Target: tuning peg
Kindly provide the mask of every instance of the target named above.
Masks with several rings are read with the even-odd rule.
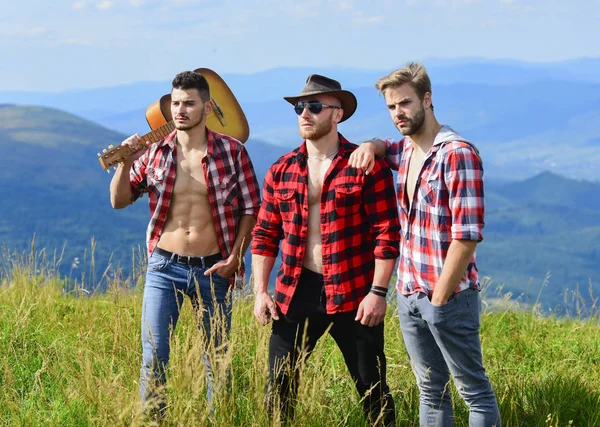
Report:
[[[103,153],[107,153],[108,150],[107,149],[103,149]]]
[[[109,175],[110,173],[110,169],[107,169],[106,171]]]
[[[114,148],[114,144],[113,146],[112,144],[107,147],[110,149]]]
[[[101,157],[101,154],[99,153],[96,154],[98,155],[96,156]]]

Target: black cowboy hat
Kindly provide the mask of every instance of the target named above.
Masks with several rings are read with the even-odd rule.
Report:
[[[346,90],[342,90],[339,82],[321,75],[316,74],[312,74],[306,79],[306,84],[299,96],[284,97],[285,100],[294,105],[302,98],[314,95],[325,94],[336,97],[341,103],[341,107],[343,110],[343,115],[340,123],[346,120],[352,116],[356,110],[357,106],[357,100],[353,93]]]

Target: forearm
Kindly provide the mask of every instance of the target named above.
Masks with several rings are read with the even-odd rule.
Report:
[[[396,259],[375,259],[375,268],[374,272],[373,285],[379,287],[388,288],[390,281],[394,268]]]
[[[275,261],[275,257],[271,257],[253,254],[252,257],[252,265],[254,281],[254,293],[255,295],[262,292],[266,292],[267,290],[270,274],[273,268]]]
[[[110,196],[111,204],[114,209],[121,209],[131,204],[132,193],[131,188],[129,173],[131,166],[131,161],[126,163],[120,163],[111,181],[110,188]]]
[[[387,148],[385,142],[379,139],[372,139],[368,141],[366,141],[362,144],[369,144],[372,146],[373,152],[376,158],[382,159],[386,156],[387,152]]]
[[[251,215],[242,215],[240,219],[239,227],[238,231],[230,256],[234,256],[241,260],[250,244],[252,237],[252,230],[256,223],[256,217]]]
[[[471,260],[476,247],[477,241],[467,240],[453,240],[450,245],[446,259],[443,266],[441,275],[435,286],[433,294],[431,298],[432,303],[439,305],[446,303],[448,299],[453,293],[459,284]]]

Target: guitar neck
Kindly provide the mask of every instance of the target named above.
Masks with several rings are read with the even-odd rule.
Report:
[[[102,168],[106,170],[129,157],[139,150],[132,150],[129,146],[119,145],[108,151],[105,150],[104,154],[98,156]],[[163,139],[175,129],[174,121],[170,121],[160,127],[140,137],[143,142],[147,142],[156,143]]]
[[[163,139],[172,132],[175,128],[174,121],[169,121],[164,125],[140,137],[143,142],[149,141],[152,143],[156,143]]]

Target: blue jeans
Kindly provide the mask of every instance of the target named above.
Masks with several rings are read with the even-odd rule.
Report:
[[[144,291],[142,314],[142,346],[143,350],[140,380],[140,395],[142,404],[153,398],[161,411],[165,408],[164,399],[157,392],[157,388],[165,384],[165,371],[169,361],[170,351],[170,335],[176,326],[185,295],[189,296],[195,313],[201,312],[198,328],[203,328],[206,336],[206,347],[203,361],[206,368],[207,388],[207,400],[211,405],[212,393],[214,387],[210,354],[227,352],[226,343],[231,324],[232,304],[228,280],[216,274],[204,277],[204,273],[208,268],[177,263],[169,258],[153,253],[149,260]],[[209,348],[214,350],[208,353]]]
[[[450,374],[452,374],[458,391],[470,410],[469,427],[482,427],[501,426],[500,417],[496,397],[483,367],[480,334],[480,314],[481,302],[478,290],[468,289],[455,294],[444,306],[433,306],[425,293],[417,293],[407,296],[398,294],[398,309],[403,337],[420,392],[420,426],[443,427],[454,426],[454,418],[449,387]]]

